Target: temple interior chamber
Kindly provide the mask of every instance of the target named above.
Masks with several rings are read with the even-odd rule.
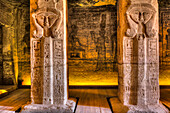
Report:
[[[67,48],[67,59],[68,87],[69,97],[78,97],[79,100],[77,104],[76,113],[105,113],[120,112],[121,105],[117,97],[118,88],[118,53],[117,49],[118,45],[117,38],[117,0],[67,0],[67,40],[66,44]],[[30,103],[31,71],[30,32],[30,25],[34,23],[29,19],[33,17],[30,14],[30,0],[0,0],[0,113],[2,110],[20,112],[23,106]],[[170,2],[167,0],[159,0],[159,72],[159,84],[161,88],[161,97],[160,101],[170,110]],[[122,113],[126,112],[127,107],[123,109]]]

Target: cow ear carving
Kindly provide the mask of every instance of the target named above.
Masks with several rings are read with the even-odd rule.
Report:
[[[137,23],[133,20],[129,14],[128,12],[127,15],[127,19],[130,27],[131,28],[127,29],[126,34],[129,38],[130,37],[134,38],[136,36],[138,27]]]

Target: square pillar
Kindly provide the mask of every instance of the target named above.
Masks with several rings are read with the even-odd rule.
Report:
[[[157,0],[119,0],[118,3],[118,59],[119,79],[118,77],[119,84],[118,95],[120,100],[124,105],[129,107],[129,113],[143,112],[150,113],[150,112],[157,113],[170,113],[159,101],[160,96],[159,81],[159,38],[158,31],[159,33],[158,13],[159,15],[158,8],[158,4]]]
[[[32,1],[31,5],[32,5],[31,11],[33,11],[32,18],[33,23],[31,25],[31,31],[35,32],[30,34],[32,35],[31,42],[31,99],[32,103],[29,105],[25,106],[23,111],[21,112],[24,113],[37,113],[35,112],[42,113],[46,112],[51,113],[74,113],[75,103],[76,102],[68,100],[68,94],[67,69],[66,65],[67,67],[66,59],[67,61],[66,52],[66,0],[38,0],[37,2],[37,6],[35,6],[35,1]],[[34,12],[33,8],[37,8]]]

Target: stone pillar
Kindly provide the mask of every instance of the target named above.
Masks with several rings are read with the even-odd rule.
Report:
[[[35,112],[42,113],[46,112],[65,113],[73,113],[75,106],[75,102],[68,100],[68,94],[67,90],[68,86],[67,82],[66,53],[66,0],[38,0],[37,3],[37,7],[36,11],[32,14],[32,19],[34,22],[31,26],[31,31],[35,28],[33,35],[32,32],[31,45],[31,96],[32,104],[25,107],[23,112],[29,112],[33,113]]]
[[[159,39],[158,34],[159,30],[158,15],[158,5],[157,0],[119,0],[118,3],[118,60],[119,66],[118,64],[119,72],[119,84],[118,95],[120,100],[124,105],[129,107],[129,113],[138,112],[143,112],[166,113],[170,113],[159,101],[160,96],[159,83]]]

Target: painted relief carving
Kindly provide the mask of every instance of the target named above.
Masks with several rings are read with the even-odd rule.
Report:
[[[52,37],[54,38],[56,36],[57,30],[58,30],[61,23],[61,12],[58,10],[50,8],[41,8],[43,9],[39,9],[36,13],[31,16],[33,16],[36,28],[36,31],[34,31],[34,36],[37,37],[41,38],[42,36],[47,37],[51,36]]]
[[[127,61],[125,62],[130,63],[132,61],[133,57],[133,47],[134,49],[133,44],[133,40],[128,38],[124,38],[124,45],[126,45],[124,48],[125,52],[126,51],[125,55],[124,59],[125,57],[124,61]]]
[[[41,40],[39,39],[34,39],[34,37],[31,41],[31,48],[32,48],[31,52],[32,50],[31,54],[32,52],[31,56],[32,60],[31,62],[32,66],[31,73],[32,82],[31,97],[32,103],[34,103],[41,104],[42,102],[42,82],[43,84],[42,79],[43,77],[41,75],[41,63],[42,65],[41,60],[42,62],[41,55]]]
[[[40,43],[42,42],[38,41],[33,41],[33,68],[38,67],[39,67],[41,62],[41,59],[40,56],[41,58],[40,53]]]
[[[51,104],[52,102],[52,96],[51,98],[52,93],[52,89],[49,87],[53,87],[51,85],[52,80],[51,76],[52,72],[51,69],[52,67],[51,62],[50,58],[51,60],[51,53],[52,55],[51,51],[52,47],[51,49],[50,42],[51,38],[45,38],[44,41],[44,62],[43,66],[44,64],[43,68],[44,66],[44,71],[42,72],[44,72],[43,76],[44,74],[43,79],[45,80],[43,80],[44,82],[43,87],[44,91],[42,92],[44,92],[43,99],[43,104]]]
[[[145,4],[144,3],[140,4],[134,4],[130,6],[126,13],[127,15],[127,19],[129,23],[130,29],[128,29],[126,33],[128,37],[129,36],[133,38],[136,36],[139,38],[144,37],[152,37],[156,35],[155,32],[156,34],[155,28],[154,30],[153,25],[155,21],[155,10],[153,6],[149,4]]]
[[[148,45],[147,43],[148,48],[147,53],[148,58],[147,61],[149,63],[155,63],[159,62],[158,56],[156,55],[158,55],[158,51],[156,51],[160,48],[158,48],[157,39],[148,39]]]

